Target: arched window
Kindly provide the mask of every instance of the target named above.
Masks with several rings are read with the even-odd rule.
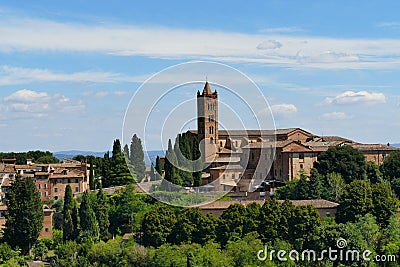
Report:
[[[213,138],[211,136],[210,140],[210,144],[213,144]]]

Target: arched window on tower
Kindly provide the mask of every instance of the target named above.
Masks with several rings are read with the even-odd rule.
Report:
[[[214,128],[215,127],[211,126],[209,128],[209,134],[213,134],[214,132]]]
[[[211,144],[215,143],[212,141],[214,141],[212,137],[210,139],[210,144]]]

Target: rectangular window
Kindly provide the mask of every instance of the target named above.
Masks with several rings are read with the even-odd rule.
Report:
[[[75,183],[78,183],[79,182],[78,179],[75,179]]]
[[[79,192],[79,187],[76,187],[75,190],[75,192]]]
[[[48,192],[45,192],[45,197],[49,196],[48,195]]]
[[[47,189],[48,187],[48,185],[46,184],[44,184],[44,188]]]
[[[299,153],[299,158],[300,160],[304,160],[304,153]]]
[[[38,184],[38,189],[41,189],[41,184]]]
[[[58,188],[54,188],[54,192],[57,193],[58,192]]]

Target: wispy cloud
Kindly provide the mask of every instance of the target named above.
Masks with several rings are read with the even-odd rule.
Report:
[[[395,22],[391,21],[393,22],[382,22],[377,24],[376,26],[383,28],[390,28],[399,29],[400,27],[400,22]]]
[[[286,116],[295,114],[298,110],[296,106],[293,104],[289,104],[283,103],[285,104],[276,104],[271,106],[271,109],[274,116]]]
[[[325,99],[325,103],[330,104],[337,104],[341,105],[352,104],[362,103],[367,104],[373,104],[384,103],[386,102],[386,98],[384,94],[382,93],[371,92],[363,91],[353,92],[355,91],[346,91],[332,98],[327,98]]]
[[[291,33],[304,31],[305,30],[300,27],[294,26],[291,26],[287,27],[273,27],[262,29],[258,32],[263,33]]]
[[[22,89],[15,92],[10,95],[3,98],[4,105],[2,105],[2,110],[7,116],[19,118],[24,118],[37,117],[35,118],[47,117],[52,114],[57,114],[67,112],[73,112],[82,110],[86,107],[81,101],[73,102],[68,98],[61,94],[50,94],[46,92],[40,92],[26,89]]]
[[[251,34],[215,31],[154,27],[142,27],[134,25],[103,24],[95,25],[76,23],[56,22],[48,20],[5,16],[0,19],[0,31],[5,38],[0,38],[0,52],[37,51],[52,51],[59,52],[68,51],[95,52],[121,56],[145,56],[169,59],[193,59],[216,60],[224,62],[249,62],[263,64],[272,64],[288,67],[302,67],[335,69],[400,68],[400,56],[398,52],[400,45],[400,39],[349,39],[329,38],[310,36],[292,36],[284,34],[285,28],[278,30],[266,30],[261,33]],[[94,73],[83,73],[86,75],[91,74],[102,80],[124,79],[111,73]],[[43,72],[44,80],[50,74]],[[52,77],[46,79],[57,79],[57,75]],[[72,79],[83,79],[78,77],[68,77]]]
[[[25,84],[33,82],[73,82],[84,83],[88,82],[99,83],[131,82],[138,82],[143,81],[144,77],[136,77],[128,76],[123,74],[110,72],[100,72],[88,71],[69,73],[64,73],[54,72],[50,70],[46,69],[30,68],[25,68],[9,66],[0,66],[0,86],[18,84]]]
[[[325,120],[342,120],[347,118],[347,116],[345,112],[332,112],[330,113],[325,113],[320,116],[320,119]]]
[[[119,90],[121,91],[87,91],[82,93],[82,96],[88,97],[103,98],[109,96],[125,96],[129,94],[129,92]]]

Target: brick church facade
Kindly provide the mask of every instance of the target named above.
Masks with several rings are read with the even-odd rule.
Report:
[[[202,92],[197,92],[197,104],[198,130],[188,130],[187,135],[190,141],[195,137],[199,140],[204,162],[207,167],[203,176],[203,184],[213,183],[214,187],[229,187],[235,192],[253,192],[257,186],[254,179],[268,183],[275,182],[280,183],[299,178],[302,172],[309,174],[320,153],[326,151],[329,147],[349,145],[359,150],[365,155],[366,160],[374,162],[379,165],[396,148],[388,145],[378,144],[363,144],[338,136],[317,136],[303,129],[295,128],[268,130],[219,130],[218,123],[218,91],[212,91],[207,81]],[[257,165],[264,163],[265,168],[257,168]]]

